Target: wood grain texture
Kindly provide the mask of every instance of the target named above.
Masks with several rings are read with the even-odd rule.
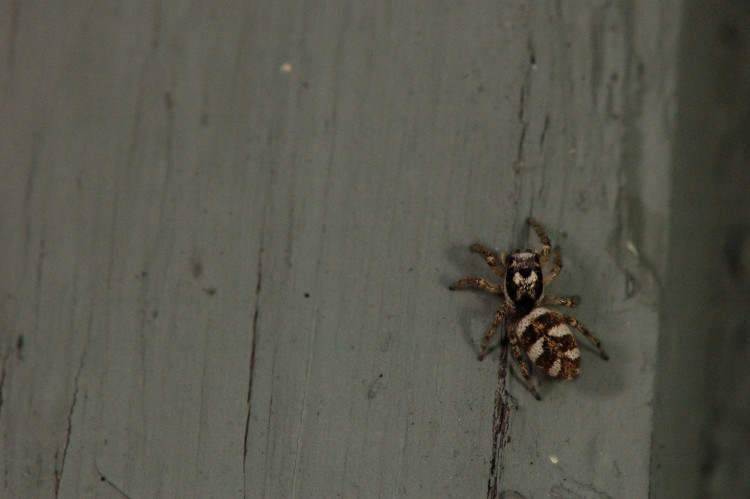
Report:
[[[658,305],[669,223],[670,143],[679,1],[658,3],[446,2],[249,2],[74,3],[67,6],[10,2],[3,5],[0,135],[2,264],[1,270],[0,488],[3,496],[384,496],[417,497],[488,495],[644,497],[648,490]],[[529,396],[512,365],[499,398],[508,410],[497,412],[498,349],[480,363],[475,359],[479,342],[497,304],[491,297],[446,290],[452,279],[487,269],[467,247],[478,240],[500,251],[537,243],[523,221],[533,214],[562,248],[566,266],[553,288],[557,294],[581,294],[584,302],[574,314],[596,332],[612,357],[607,364],[584,346],[582,376],[574,384],[541,380],[542,403]]]

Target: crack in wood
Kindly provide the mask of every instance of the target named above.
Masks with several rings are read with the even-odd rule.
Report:
[[[549,114],[546,114],[545,117],[543,129],[540,138],[540,149],[543,149],[544,144],[549,127],[550,123],[550,119]]]
[[[79,380],[84,364],[83,359],[80,364],[74,380],[74,391],[72,401],[68,413],[67,420],[66,439],[61,458],[59,469],[55,469],[54,476],[55,480],[54,487],[54,493],[55,497],[58,497],[60,483],[62,478],[69,446],[72,432],[72,420],[75,407],[77,402],[77,398],[79,390]],[[57,453],[54,459],[57,460]]]
[[[499,497],[498,490],[499,481],[503,467],[504,451],[504,447],[509,441],[509,434],[508,436],[510,411],[506,386],[508,358],[508,346],[504,344],[500,353],[498,373],[498,382],[495,395],[495,409],[493,417],[493,444],[492,455],[490,463],[490,472],[488,480],[488,486],[487,495],[488,499],[493,499]]]
[[[530,54],[530,63],[520,89],[518,116],[518,120],[521,125],[521,134],[518,145],[516,161],[512,169],[518,174],[523,163],[524,147],[528,125],[526,118],[526,98],[527,94],[530,90],[531,82],[531,76],[536,67],[536,59],[531,39],[528,43]],[[548,123],[545,120],[545,128],[542,134],[540,148],[543,144]]]
[[[523,153],[525,138],[527,130],[527,123],[525,119],[525,99],[526,87],[529,81],[525,81],[521,87],[519,102],[519,109],[518,118],[521,125],[521,135],[518,143],[517,156],[514,168],[519,173],[523,158]]]
[[[5,348],[3,354],[2,359],[0,363],[0,420],[2,416],[2,410],[4,398],[4,386],[6,378],[7,372],[7,363],[9,348]]]
[[[259,314],[259,305],[262,277],[262,247],[263,243],[261,238],[261,243],[258,258],[258,264],[256,274],[256,283],[253,320],[252,325],[252,338],[249,365],[249,373],[246,406],[246,415],[244,436],[243,459],[243,471],[247,459],[248,441],[248,436],[251,413],[251,401],[253,381],[254,375],[257,329]]]
[[[94,466],[97,474],[99,475],[100,481],[105,483],[115,490],[119,494],[124,498],[131,499],[131,497],[127,494],[119,487],[104,475],[99,469],[98,464],[94,463]]]

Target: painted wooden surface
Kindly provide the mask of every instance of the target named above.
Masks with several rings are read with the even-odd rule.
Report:
[[[648,491],[659,289],[666,258],[679,1],[662,2],[480,2],[145,2],[5,3],[0,6],[1,309],[0,488],[3,496],[373,496],[644,497]],[[504,393],[498,390],[498,349],[480,364],[476,348],[497,304],[490,296],[446,290],[453,278],[488,271],[467,245],[479,240],[501,251],[537,243],[523,222],[530,214],[542,221],[565,257],[565,269],[553,288],[560,294],[581,294],[584,302],[574,314],[599,334],[612,358],[606,363],[584,347],[582,377],[573,384],[540,380],[541,403],[529,397],[511,364]]]
[[[685,3],[682,29],[691,36],[682,36],[677,96],[680,103],[675,130],[669,262],[667,266],[660,333],[653,431],[651,497],[750,497],[750,374],[747,369],[750,359],[750,187],[748,138],[750,134],[750,5],[745,2],[692,2]]]

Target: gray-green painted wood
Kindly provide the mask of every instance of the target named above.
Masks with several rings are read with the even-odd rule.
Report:
[[[686,2],[682,24],[685,34],[681,40],[677,124],[675,131],[669,261],[663,294],[655,404],[651,497],[750,497],[750,378],[747,367],[750,361],[749,335],[750,269],[750,147],[750,5],[741,1],[693,2]]]
[[[0,489],[4,496],[401,496],[483,496],[490,486],[509,496],[645,497],[649,491],[652,417],[660,297],[667,260],[680,1],[666,2],[480,2],[316,2],[6,3],[0,6],[1,323]],[[490,296],[446,290],[451,279],[488,270],[467,246],[478,240],[500,250],[537,243],[523,222],[530,214],[541,220],[565,256],[565,269],[553,288],[558,294],[581,294],[584,302],[574,314],[596,331],[612,357],[606,363],[584,347],[582,377],[574,383],[541,382],[542,403],[531,399],[511,365],[509,431],[498,450],[492,433],[499,351],[478,363],[476,348],[497,304]]]

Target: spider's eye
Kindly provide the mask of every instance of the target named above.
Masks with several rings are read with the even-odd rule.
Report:
[[[539,263],[540,261],[539,255],[535,253],[534,255],[534,259],[536,263]]]

